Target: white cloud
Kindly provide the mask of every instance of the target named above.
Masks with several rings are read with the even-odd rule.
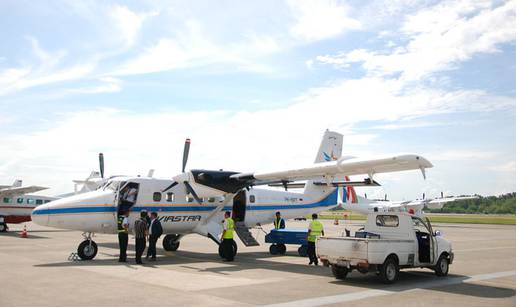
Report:
[[[295,22],[290,28],[290,32],[295,38],[307,41],[316,41],[335,37],[349,30],[357,30],[361,28],[361,24],[358,20],[354,19],[349,16],[350,8],[344,4],[334,0],[291,0],[287,2],[291,8]]]
[[[127,46],[131,46],[135,43],[138,36],[143,23],[148,17],[156,16],[159,12],[141,13],[136,13],[130,10],[128,7],[119,5],[113,5],[108,12],[108,15],[114,20],[114,25],[120,33]]]
[[[436,153],[430,155],[433,160],[438,161],[467,161],[478,162],[478,163],[490,161],[494,158],[500,154],[498,152],[477,150],[473,149],[469,150],[465,150],[449,149],[451,150],[446,150]]]
[[[391,75],[395,73],[401,73],[404,80],[417,80],[439,71],[453,69],[456,64],[469,59],[477,53],[493,53],[498,51],[498,45],[516,40],[516,1],[507,1],[497,7],[484,1],[455,1],[442,3],[429,8],[425,8],[413,15],[408,16],[401,29],[400,35],[408,40],[405,46],[396,48],[392,51],[371,51],[364,49],[359,49],[333,56],[321,56],[317,58],[320,62],[344,67],[352,63],[363,63],[363,67],[369,74],[378,75]]]
[[[491,165],[490,169],[498,172],[503,172],[512,173],[516,174],[516,161],[510,161],[500,165],[492,166]]]

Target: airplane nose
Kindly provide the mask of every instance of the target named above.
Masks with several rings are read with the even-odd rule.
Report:
[[[49,219],[48,210],[48,204],[43,204],[33,209],[31,216],[32,221],[37,224],[43,226],[48,226]]]

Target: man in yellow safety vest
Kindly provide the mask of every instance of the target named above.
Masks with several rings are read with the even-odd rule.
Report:
[[[276,212],[274,221],[274,227],[276,230],[279,229],[284,229],[285,227],[285,222],[283,218],[282,219],[281,214],[278,210],[278,212]]]
[[[314,213],[313,215],[312,213],[312,220],[309,225],[307,239],[308,243],[308,247],[307,252],[310,260],[309,265],[313,264],[317,266],[318,264],[318,260],[316,254],[315,242],[316,242],[318,236],[324,235],[324,231],[322,223],[318,220],[318,215]]]
[[[222,242],[221,244],[222,250],[222,256],[224,259],[224,261],[234,261],[234,247],[235,243],[233,239],[234,231],[234,220],[230,217],[231,213],[227,210],[224,215],[225,218],[223,224],[223,230],[221,238]]]

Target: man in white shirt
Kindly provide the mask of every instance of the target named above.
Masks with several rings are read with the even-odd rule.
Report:
[[[146,258],[148,259],[150,256],[152,262],[156,260],[156,243],[159,238],[162,234],[163,232],[162,228],[161,223],[158,219],[158,215],[157,212],[151,212],[151,220],[149,228],[149,245]]]

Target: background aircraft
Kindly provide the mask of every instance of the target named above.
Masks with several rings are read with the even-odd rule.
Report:
[[[179,240],[186,234],[196,233],[207,237],[218,243],[222,229],[223,211],[230,210],[235,221],[235,231],[246,246],[258,244],[249,231],[249,227],[273,221],[275,211],[281,211],[284,218],[288,219],[330,209],[338,204],[338,188],[350,184],[341,180],[346,176],[366,174],[370,177],[360,183],[364,185],[371,184],[373,175],[377,173],[393,172],[409,170],[422,170],[432,167],[431,163],[419,155],[400,155],[374,159],[364,159],[341,157],[342,147],[342,135],[335,132],[326,131],[315,160],[316,164],[303,168],[265,173],[246,173],[218,170],[195,170],[185,171],[190,147],[190,139],[186,140],[183,154],[182,173],[170,179],[160,179],[148,177],[114,177],[108,180],[104,186],[94,191],[68,197],[45,204],[33,210],[32,218],[35,223],[46,226],[83,231],[86,239],[78,246],[78,255],[83,259],[93,259],[98,251],[97,246],[91,238],[93,232],[117,233],[117,216],[120,212],[129,210],[131,228],[141,210],[156,211],[160,215],[164,233],[163,246],[166,250],[176,250],[179,246]],[[280,184],[287,187],[298,180],[307,180],[303,193],[255,188],[259,185]],[[129,191],[136,192],[136,201],[129,201],[124,197]],[[327,161],[328,155],[334,161]]]
[[[46,187],[36,186],[22,186],[22,180],[15,180],[12,185],[0,185],[0,233],[8,230],[7,224],[10,223],[14,224],[26,222],[31,220],[31,211],[37,206],[51,201],[57,199],[57,197],[44,196],[29,194],[47,189]]]

